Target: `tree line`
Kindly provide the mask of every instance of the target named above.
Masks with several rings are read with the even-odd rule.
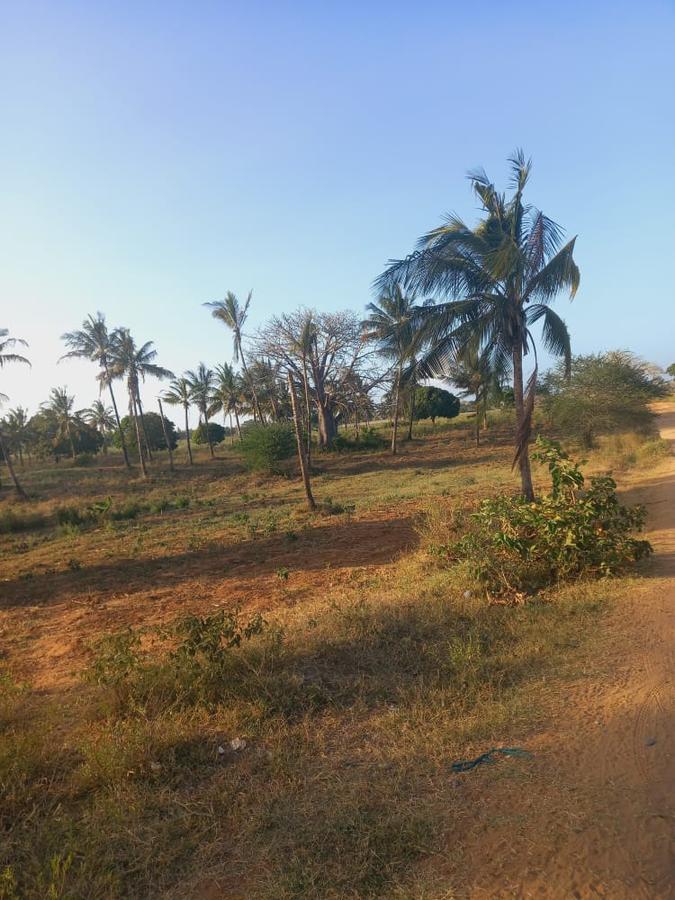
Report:
[[[139,386],[149,377],[168,383],[157,406],[167,448],[173,449],[162,403],[182,409],[189,462],[193,462],[188,415],[196,407],[210,453],[214,453],[210,422],[218,413],[229,419],[231,431],[241,436],[243,418],[261,424],[294,420],[302,463],[309,465],[314,443],[321,451],[332,447],[340,420],[368,424],[378,410],[377,395],[382,397],[392,419],[391,452],[397,453],[402,409],[412,424],[421,381],[438,378],[474,401],[476,443],[486,419],[489,396],[511,394],[515,410],[514,463],[519,469],[523,496],[534,498],[528,447],[537,392],[553,396],[570,378],[573,360],[568,327],[550,305],[562,291],[574,297],[581,279],[574,258],[575,238],[564,240],[562,227],[523,199],[531,169],[531,163],[520,150],[509,159],[509,192],[499,192],[482,169],[467,175],[482,214],[473,227],[454,214],[422,236],[409,256],[391,261],[374,282],[376,299],[367,306],[365,319],[349,311],[328,313],[307,309],[276,315],[252,337],[244,333],[253,293],[242,302],[232,291],[219,300],[203,304],[232,333],[234,366],[226,362],[212,368],[203,363],[179,376],[159,365],[152,340],[139,345],[126,327],[109,328],[103,313],[88,316],[79,329],[63,334],[67,358],[84,359],[96,364],[98,388],[111,404],[96,400],[88,410],[75,411],[73,398],[62,388],[55,388],[39,413],[55,445],[65,442],[74,457],[76,442],[88,434],[92,441],[114,430],[126,467],[131,468],[130,443],[145,478],[153,452]],[[13,469],[7,439],[27,426],[27,413],[19,406],[1,422],[0,447],[18,493],[23,494]],[[13,349],[25,343],[0,330],[0,365],[29,362]],[[535,325],[540,333],[539,343],[561,364],[540,386]],[[115,384],[123,385],[128,411],[124,428],[115,392]],[[525,357],[532,358],[529,376],[524,373]]]

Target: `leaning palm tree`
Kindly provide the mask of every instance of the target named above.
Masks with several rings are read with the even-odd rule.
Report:
[[[104,314],[98,311],[96,316],[89,315],[83,322],[81,329],[63,334],[62,339],[70,350],[60,358],[81,358],[88,359],[98,364],[100,368],[99,382],[101,389],[106,386],[109,391],[121,447],[126,467],[131,468],[123,430],[121,424],[112,384],[113,379],[112,366],[112,360],[117,332],[117,328],[110,333],[107,327]]]
[[[92,406],[82,411],[82,417],[84,421],[95,429],[101,436],[103,440],[103,452],[107,454],[107,443],[109,439],[109,434],[116,426],[116,420],[112,408],[107,406],[99,399],[93,401]]]
[[[8,329],[0,327],[0,370],[10,363],[23,363],[31,366],[28,359],[12,351],[17,345],[28,346],[24,340],[10,337]],[[16,475],[8,446],[4,440],[2,427],[0,427],[0,453],[3,457],[17,494],[22,499],[28,498]],[[6,395],[0,393],[0,400],[7,400]]]
[[[189,465],[193,464],[190,436],[189,421],[188,415],[192,397],[190,385],[186,377],[176,378],[171,382],[168,389],[164,394],[162,399],[170,405],[179,405],[183,407],[185,420],[185,428]]]
[[[413,297],[406,294],[400,284],[394,284],[380,295],[377,302],[368,304],[367,309],[370,315],[362,324],[365,339],[376,344],[381,355],[392,361],[395,371],[393,397],[393,422],[391,448],[392,455],[397,453],[397,438],[401,390],[404,368],[414,355],[420,334],[415,327],[415,319],[418,309],[415,305]]]
[[[229,415],[231,428],[233,414],[239,439],[241,439],[241,429],[239,415],[239,410],[242,404],[242,385],[241,378],[230,364],[226,363],[215,367],[215,383],[208,412],[210,416],[222,411],[224,417]]]
[[[173,373],[154,363],[158,353],[153,348],[153,341],[147,342],[138,348],[129,330],[117,329],[113,336],[111,357],[112,361],[111,373],[113,378],[125,378],[129,401],[129,415],[134,423],[139,456],[143,477],[147,477],[144,450],[150,457],[150,449],[143,417],[143,410],[140,395],[140,382],[149,376],[161,379],[172,377]]]
[[[74,460],[76,456],[76,449],[73,435],[78,428],[80,421],[80,416],[74,409],[75,399],[73,395],[69,395],[66,386],[62,388],[53,388],[47,401],[41,407],[51,414],[56,425],[56,442],[67,440],[70,447],[71,456]]]
[[[212,310],[212,317],[220,321],[232,331],[234,347],[234,363],[241,361],[243,375],[252,394],[254,416],[264,422],[264,418],[259,405],[256,389],[250,376],[242,345],[243,327],[248,315],[248,311],[252,297],[252,291],[250,291],[243,306],[233,292],[228,291],[223,300],[208,302],[202,304]]]
[[[528,451],[537,377],[536,346],[532,328],[537,322],[542,324],[542,340],[546,349],[569,364],[571,358],[570,339],[566,325],[549,305],[564,288],[574,297],[580,281],[579,270],[573,258],[575,238],[563,245],[561,227],[538,210],[524,203],[523,195],[532,164],[519,150],[510,158],[512,196],[497,191],[482,169],[468,176],[485,215],[473,229],[454,214],[447,217],[444,224],[421,237],[417,251],[404,259],[393,261],[375,283],[379,291],[401,283],[409,290],[438,297],[442,302],[421,311],[430,348],[418,367],[428,376],[442,373],[449,356],[476,338],[482,351],[494,359],[512,364],[516,410],[515,463],[519,464],[523,495],[530,500],[534,496]],[[532,350],[535,358],[533,370],[526,387],[523,374],[523,357]]]
[[[200,415],[200,419],[203,419],[211,457],[215,456],[209,426],[209,410],[215,385],[215,373],[202,362],[198,366],[196,370],[189,370],[185,376],[188,383],[192,400],[197,407]]]
[[[6,418],[6,436],[9,440],[10,448],[10,452],[17,451],[22,469],[24,464],[23,454],[24,448],[30,445],[30,437],[29,416],[27,410],[21,406],[17,407],[8,411]]]

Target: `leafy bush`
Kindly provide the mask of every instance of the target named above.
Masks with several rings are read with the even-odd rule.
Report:
[[[295,452],[296,447],[293,427],[287,423],[273,423],[268,425],[252,424],[243,429],[240,447],[245,463],[249,469],[256,471],[276,472],[279,468],[278,463],[292,456]]]
[[[532,458],[547,465],[551,475],[552,487],[550,493],[533,502],[517,497],[502,496],[482,501],[474,511],[456,510],[447,526],[448,542],[432,546],[433,551],[445,558],[467,564],[471,574],[488,595],[516,595],[533,592],[550,585],[580,576],[604,576],[616,573],[653,552],[650,543],[631,536],[644,525],[645,513],[641,507],[628,507],[619,503],[614,480],[608,475],[592,477],[588,487],[578,464],[571,461],[558,444],[539,438]]]
[[[563,363],[545,376],[541,389],[544,412],[554,426],[579,439],[584,447],[591,449],[598,434],[608,434],[632,429],[646,433],[653,428],[654,415],[648,406],[650,402],[666,395],[668,390],[663,378],[646,363],[627,351],[615,351],[602,354],[573,357],[569,378]]]
[[[167,449],[161,417],[152,411],[145,411],[143,417],[145,431],[151,451],[158,451]],[[128,415],[121,419],[121,425],[127,450],[135,459],[138,455],[136,430],[134,422]],[[175,424],[165,416],[165,423],[172,450],[177,448],[177,437]],[[116,430],[112,437],[112,443],[117,449],[121,447],[119,432]]]
[[[213,422],[209,422],[208,429],[208,434],[212,444],[220,444],[225,438],[227,433],[225,428],[220,424]],[[206,426],[201,422],[198,427],[192,431],[192,439],[194,443],[200,445],[208,443]]]
[[[255,673],[236,651],[245,643],[262,634],[266,626],[265,620],[258,614],[243,624],[237,612],[222,611],[203,617],[193,615],[183,616],[167,627],[148,629],[153,635],[154,654],[142,650],[141,632],[130,629],[104,636],[96,645],[94,658],[86,676],[95,683],[112,688],[120,705],[128,709],[143,708],[154,705],[161,708],[167,704],[186,705],[212,705],[251,691],[251,685],[255,685]]]
[[[365,428],[360,431],[358,435],[351,438],[343,433],[338,433],[333,440],[332,445],[332,449],[338,452],[365,450],[380,450],[384,448],[388,445],[388,441],[377,431],[373,428]]]
[[[15,533],[40,528],[46,524],[46,517],[40,513],[34,512],[18,512],[13,509],[6,509],[0,513],[0,534]]]
[[[431,419],[434,424],[437,417],[454,418],[460,413],[460,402],[458,398],[448,391],[433,387],[418,387],[415,392],[415,420]]]
[[[86,467],[92,464],[95,458],[93,454],[89,452],[82,452],[77,454],[72,464],[78,467]]]

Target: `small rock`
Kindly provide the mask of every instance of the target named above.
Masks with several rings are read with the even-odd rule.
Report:
[[[236,751],[240,751],[244,749],[247,745],[246,740],[239,738],[235,738],[230,742],[230,746],[232,750]]]
[[[161,771],[162,767],[160,763],[156,761],[151,761],[150,763],[150,767],[151,771],[156,772],[157,772]]]
[[[225,754],[225,749],[223,746],[219,745],[217,748],[217,752],[219,756],[221,756]]]
[[[656,737],[650,737],[645,741],[646,746],[650,747],[656,745],[657,741]]]

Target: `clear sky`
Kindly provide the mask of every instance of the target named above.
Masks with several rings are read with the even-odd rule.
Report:
[[[496,182],[504,184],[508,152],[521,145],[535,162],[528,198],[578,237],[577,252],[583,283],[573,305],[561,297],[556,306],[569,323],[575,352],[627,347],[662,365],[675,361],[674,282],[668,275],[675,250],[675,7],[672,2],[433,2],[143,2],[6,2],[0,8],[0,325],[29,340],[33,368],[2,371],[0,389],[33,412],[54,384],[66,384],[83,407],[96,397],[93,366],[76,360],[57,364],[63,331],[76,328],[87,313],[103,310],[111,324],[128,325],[139,342],[155,340],[160,363],[176,371],[232,358],[230,337],[199,304],[233,290],[241,295],[254,288],[251,330],[273,312],[303,306],[362,309],[370,299],[370,284],[388,258],[408,253],[418,236],[452,209],[473,220],[476,208],[464,177],[466,170],[483,164]],[[148,401],[157,394],[157,383],[145,389]]]

